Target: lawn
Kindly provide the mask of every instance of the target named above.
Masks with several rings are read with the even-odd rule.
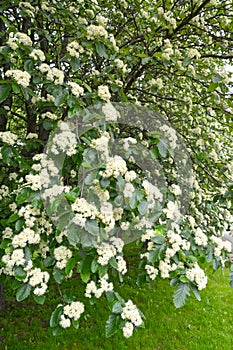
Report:
[[[209,280],[207,289],[201,292],[203,301],[199,302],[191,296],[183,309],[175,309],[172,302],[172,295],[173,291],[166,280],[154,282],[150,286],[146,285],[142,288],[136,288],[134,282],[129,277],[124,286],[119,285],[117,289],[125,299],[131,298],[140,308],[146,317],[146,328],[135,332],[132,338],[124,339],[119,332],[111,338],[106,339],[104,330],[109,311],[104,300],[98,300],[95,305],[86,305],[86,316],[81,319],[81,324],[78,330],[70,329],[66,331],[65,335],[54,337],[48,325],[50,314],[59,302],[58,291],[53,289],[44,306],[36,305],[30,300],[20,303],[14,302],[10,289],[5,289],[9,303],[6,311],[0,315],[0,350],[7,350],[95,350],[122,350],[126,349],[133,350],[227,350],[233,349],[233,341],[232,337],[233,331],[233,290],[229,287],[227,271],[224,277],[220,271],[214,274],[209,273]],[[81,295],[82,287],[81,283],[76,277],[68,282],[75,294]]]

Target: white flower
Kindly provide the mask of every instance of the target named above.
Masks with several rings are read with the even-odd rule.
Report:
[[[148,274],[152,281],[153,280],[154,280],[158,274],[158,269],[157,269],[150,265],[146,265],[145,268]]]
[[[98,96],[103,100],[107,102],[109,102],[111,98],[111,95],[109,91],[108,86],[104,85],[100,85],[98,88]]]
[[[4,131],[6,132],[0,132],[0,139],[3,140],[1,141],[10,145],[14,145],[16,141],[18,138],[19,137],[15,134],[9,131]]]
[[[94,39],[102,37],[106,39],[108,38],[108,34],[104,27],[101,25],[98,26],[94,25],[90,25],[87,27],[87,31],[86,35],[88,40],[94,40]]]
[[[126,338],[128,338],[132,336],[134,327],[132,323],[130,322],[126,322],[122,330],[123,330],[123,336]]]
[[[45,56],[42,50],[38,49],[33,49],[31,53],[29,54],[29,58],[30,57],[37,61],[39,59],[41,61],[45,61]]]
[[[74,82],[68,82],[68,84],[71,88],[71,91],[74,96],[78,97],[83,95],[84,91],[84,90],[81,86]]]
[[[22,86],[26,88],[27,87],[28,87],[30,82],[31,76],[28,72],[19,70],[20,69],[17,69],[13,70],[7,70],[5,74],[7,77],[11,77],[16,80],[17,83]]]
[[[124,320],[128,320],[132,322],[132,324],[138,327],[142,324],[142,319],[139,312],[137,308],[133,303],[131,300],[128,300],[125,305],[122,309],[121,318]]]
[[[130,183],[127,182],[124,189],[123,194],[125,198],[131,198],[133,194],[133,193],[135,190],[134,186]]]
[[[71,322],[69,318],[67,318],[63,315],[61,315],[61,318],[59,324],[62,328],[67,328],[71,326]]]
[[[110,102],[106,103],[102,108],[102,110],[104,114],[106,120],[109,121],[116,121],[120,115],[118,111],[115,108]]]

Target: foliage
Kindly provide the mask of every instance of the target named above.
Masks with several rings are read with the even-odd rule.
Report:
[[[128,263],[124,258],[125,244],[137,239],[139,264],[137,286],[159,277],[170,279],[170,286],[175,287],[174,302],[176,307],[182,307],[191,290],[199,301],[199,291],[206,287],[207,278],[201,266],[206,261],[216,269],[223,266],[231,249],[230,243],[220,238],[232,229],[232,90],[231,74],[224,68],[232,59],[232,0],[218,1],[128,1],[109,2],[82,0],[75,5],[71,2],[7,1],[1,3],[0,26],[1,30],[0,135],[1,142],[0,165],[1,233],[1,276],[12,281],[17,300],[21,301],[32,295],[36,303],[43,304],[49,291],[50,279],[55,279],[61,294],[61,302],[51,315],[50,324],[56,335],[71,326],[79,328],[79,320],[88,300],[92,303],[105,294],[111,313],[106,325],[106,335],[111,336],[120,328],[127,339],[133,334],[133,330],[144,326],[144,316],[131,300],[125,301],[114,288],[117,280],[124,284]],[[73,274],[78,274],[85,285],[83,302],[77,300],[77,296],[62,292],[62,286]]]

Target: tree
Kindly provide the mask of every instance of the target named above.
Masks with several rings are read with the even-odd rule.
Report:
[[[137,284],[157,278],[169,278],[175,290],[174,301],[176,307],[181,307],[192,290],[199,300],[199,291],[206,287],[207,279],[201,264],[206,260],[216,269],[223,266],[231,249],[230,243],[220,238],[227,232],[232,232],[232,99],[232,75],[224,67],[232,62],[232,0],[148,1],[92,1],[82,0],[75,4],[71,1],[2,1],[0,18],[1,38],[0,132],[1,146],[0,160],[1,198],[1,277],[13,280],[17,301],[24,300],[31,294],[37,303],[44,303],[50,280],[62,285],[62,281],[78,273],[86,286],[85,297],[91,301],[105,294],[112,311],[106,325],[107,337],[121,327],[125,337],[130,337],[134,329],[144,326],[143,315],[131,301],[126,301],[114,290],[114,282],[118,277],[123,284],[128,265],[123,256],[125,243],[137,238],[137,243],[142,250]],[[71,325],[78,328],[80,315],[84,312],[84,303],[64,297],[61,303],[52,314],[50,324],[56,334]],[[141,171],[143,161],[153,173]],[[150,164],[154,162],[160,167],[159,175]],[[111,153],[111,147],[118,142],[115,154]],[[193,174],[191,179],[190,159],[192,163]],[[193,192],[190,203],[191,188]]]

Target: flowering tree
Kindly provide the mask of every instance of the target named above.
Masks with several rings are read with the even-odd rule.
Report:
[[[126,301],[118,294],[114,284],[118,279],[123,283],[128,267],[124,255],[128,242],[137,241],[140,262],[136,284],[167,277],[174,288],[174,305],[181,308],[191,291],[200,300],[199,291],[206,287],[207,278],[201,264],[206,261],[213,264],[214,269],[224,266],[231,248],[229,241],[222,240],[222,236],[232,231],[232,172],[233,168],[232,147],[232,76],[224,67],[232,62],[233,0],[150,1],[146,0],[94,1],[80,0],[75,4],[71,1],[1,1],[0,36],[1,81],[0,86],[0,153],[1,263],[0,268],[2,280],[10,279],[18,301],[24,300],[31,294],[37,303],[43,304],[49,291],[49,282],[54,281],[62,287],[62,282],[78,274],[86,288],[82,301],[64,294],[59,305],[51,315],[50,324],[56,334],[71,326],[78,328],[81,315],[85,312],[85,303],[105,296],[111,310],[106,326],[106,335],[111,336],[120,328],[128,339],[135,329],[144,326],[144,316],[131,300]]]

